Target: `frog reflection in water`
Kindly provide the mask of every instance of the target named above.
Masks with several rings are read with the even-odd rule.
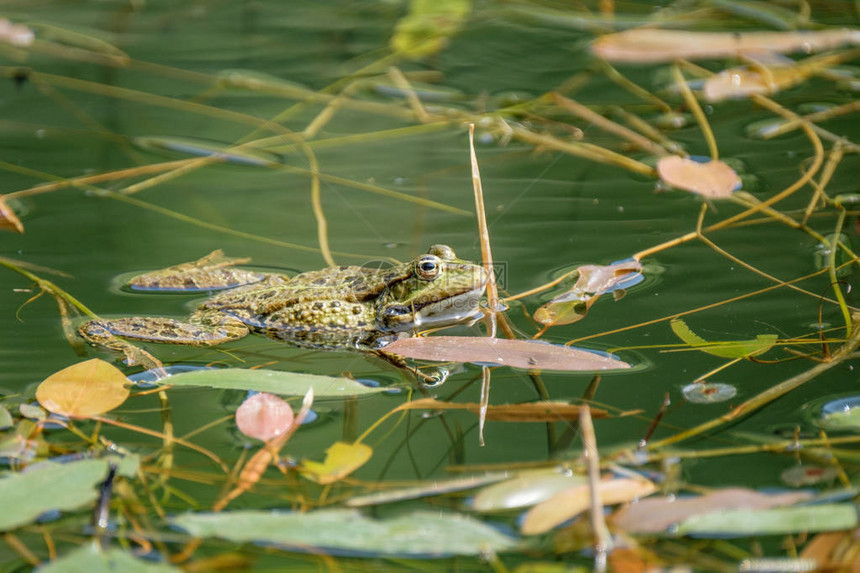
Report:
[[[230,267],[248,260],[226,259],[219,250],[199,260],[136,277],[129,283],[133,289],[170,291],[228,289],[201,303],[186,321],[160,317],[132,317],[88,321],[79,327],[79,335],[92,344],[122,352],[133,361],[128,344],[120,339],[199,346],[211,346],[235,340],[254,332],[301,346],[317,348],[373,350],[387,340],[426,328],[448,326],[473,320],[479,315],[478,304],[488,280],[488,273],[481,266],[456,258],[454,251],[446,245],[433,245],[428,252],[407,263],[379,269],[350,266],[335,267],[299,274],[291,279],[281,274],[259,273]],[[148,353],[138,352],[144,367]]]

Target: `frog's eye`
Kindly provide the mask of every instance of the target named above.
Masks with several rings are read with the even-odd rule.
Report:
[[[415,266],[415,270],[417,275],[420,279],[428,281],[433,280],[439,276],[442,268],[442,262],[439,257],[432,255],[426,255],[418,259]]]

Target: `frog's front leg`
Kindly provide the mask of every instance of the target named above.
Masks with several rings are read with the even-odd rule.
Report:
[[[248,327],[239,320],[226,314],[201,311],[194,314],[186,321],[160,317],[128,317],[116,319],[99,319],[86,322],[78,328],[79,335],[92,345],[123,353],[130,362],[142,363],[129,354],[129,343],[122,339],[137,341],[198,346],[212,346],[241,338],[249,333]]]

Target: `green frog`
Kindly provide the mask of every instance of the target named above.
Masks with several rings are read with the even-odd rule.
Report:
[[[343,266],[302,273],[292,278],[281,274],[256,272],[232,267],[249,259],[231,259],[216,251],[199,260],[135,277],[128,285],[134,290],[191,291],[224,289],[200,304],[187,320],[159,317],[132,317],[92,320],[82,324],[77,331],[90,344],[125,353],[128,362],[151,367],[149,354],[136,348],[123,340],[202,346],[212,346],[236,340],[254,332],[305,347],[335,349],[375,350],[389,340],[422,330],[473,321],[479,315],[478,304],[488,281],[488,272],[479,265],[457,258],[453,250],[445,245],[433,245],[427,253],[405,263],[385,268]]]

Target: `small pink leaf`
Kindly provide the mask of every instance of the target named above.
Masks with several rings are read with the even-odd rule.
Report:
[[[289,404],[279,397],[268,393],[258,393],[245,400],[236,411],[235,417],[238,428],[245,436],[267,441],[286,432],[292,426],[294,419],[294,414]]]
[[[690,159],[677,156],[667,156],[660,159],[657,164],[657,171],[660,178],[666,183],[673,187],[702,195],[708,198],[716,199],[729,197],[733,192],[741,186],[741,180],[735,171],[728,165],[722,161],[716,160],[700,163]]]

